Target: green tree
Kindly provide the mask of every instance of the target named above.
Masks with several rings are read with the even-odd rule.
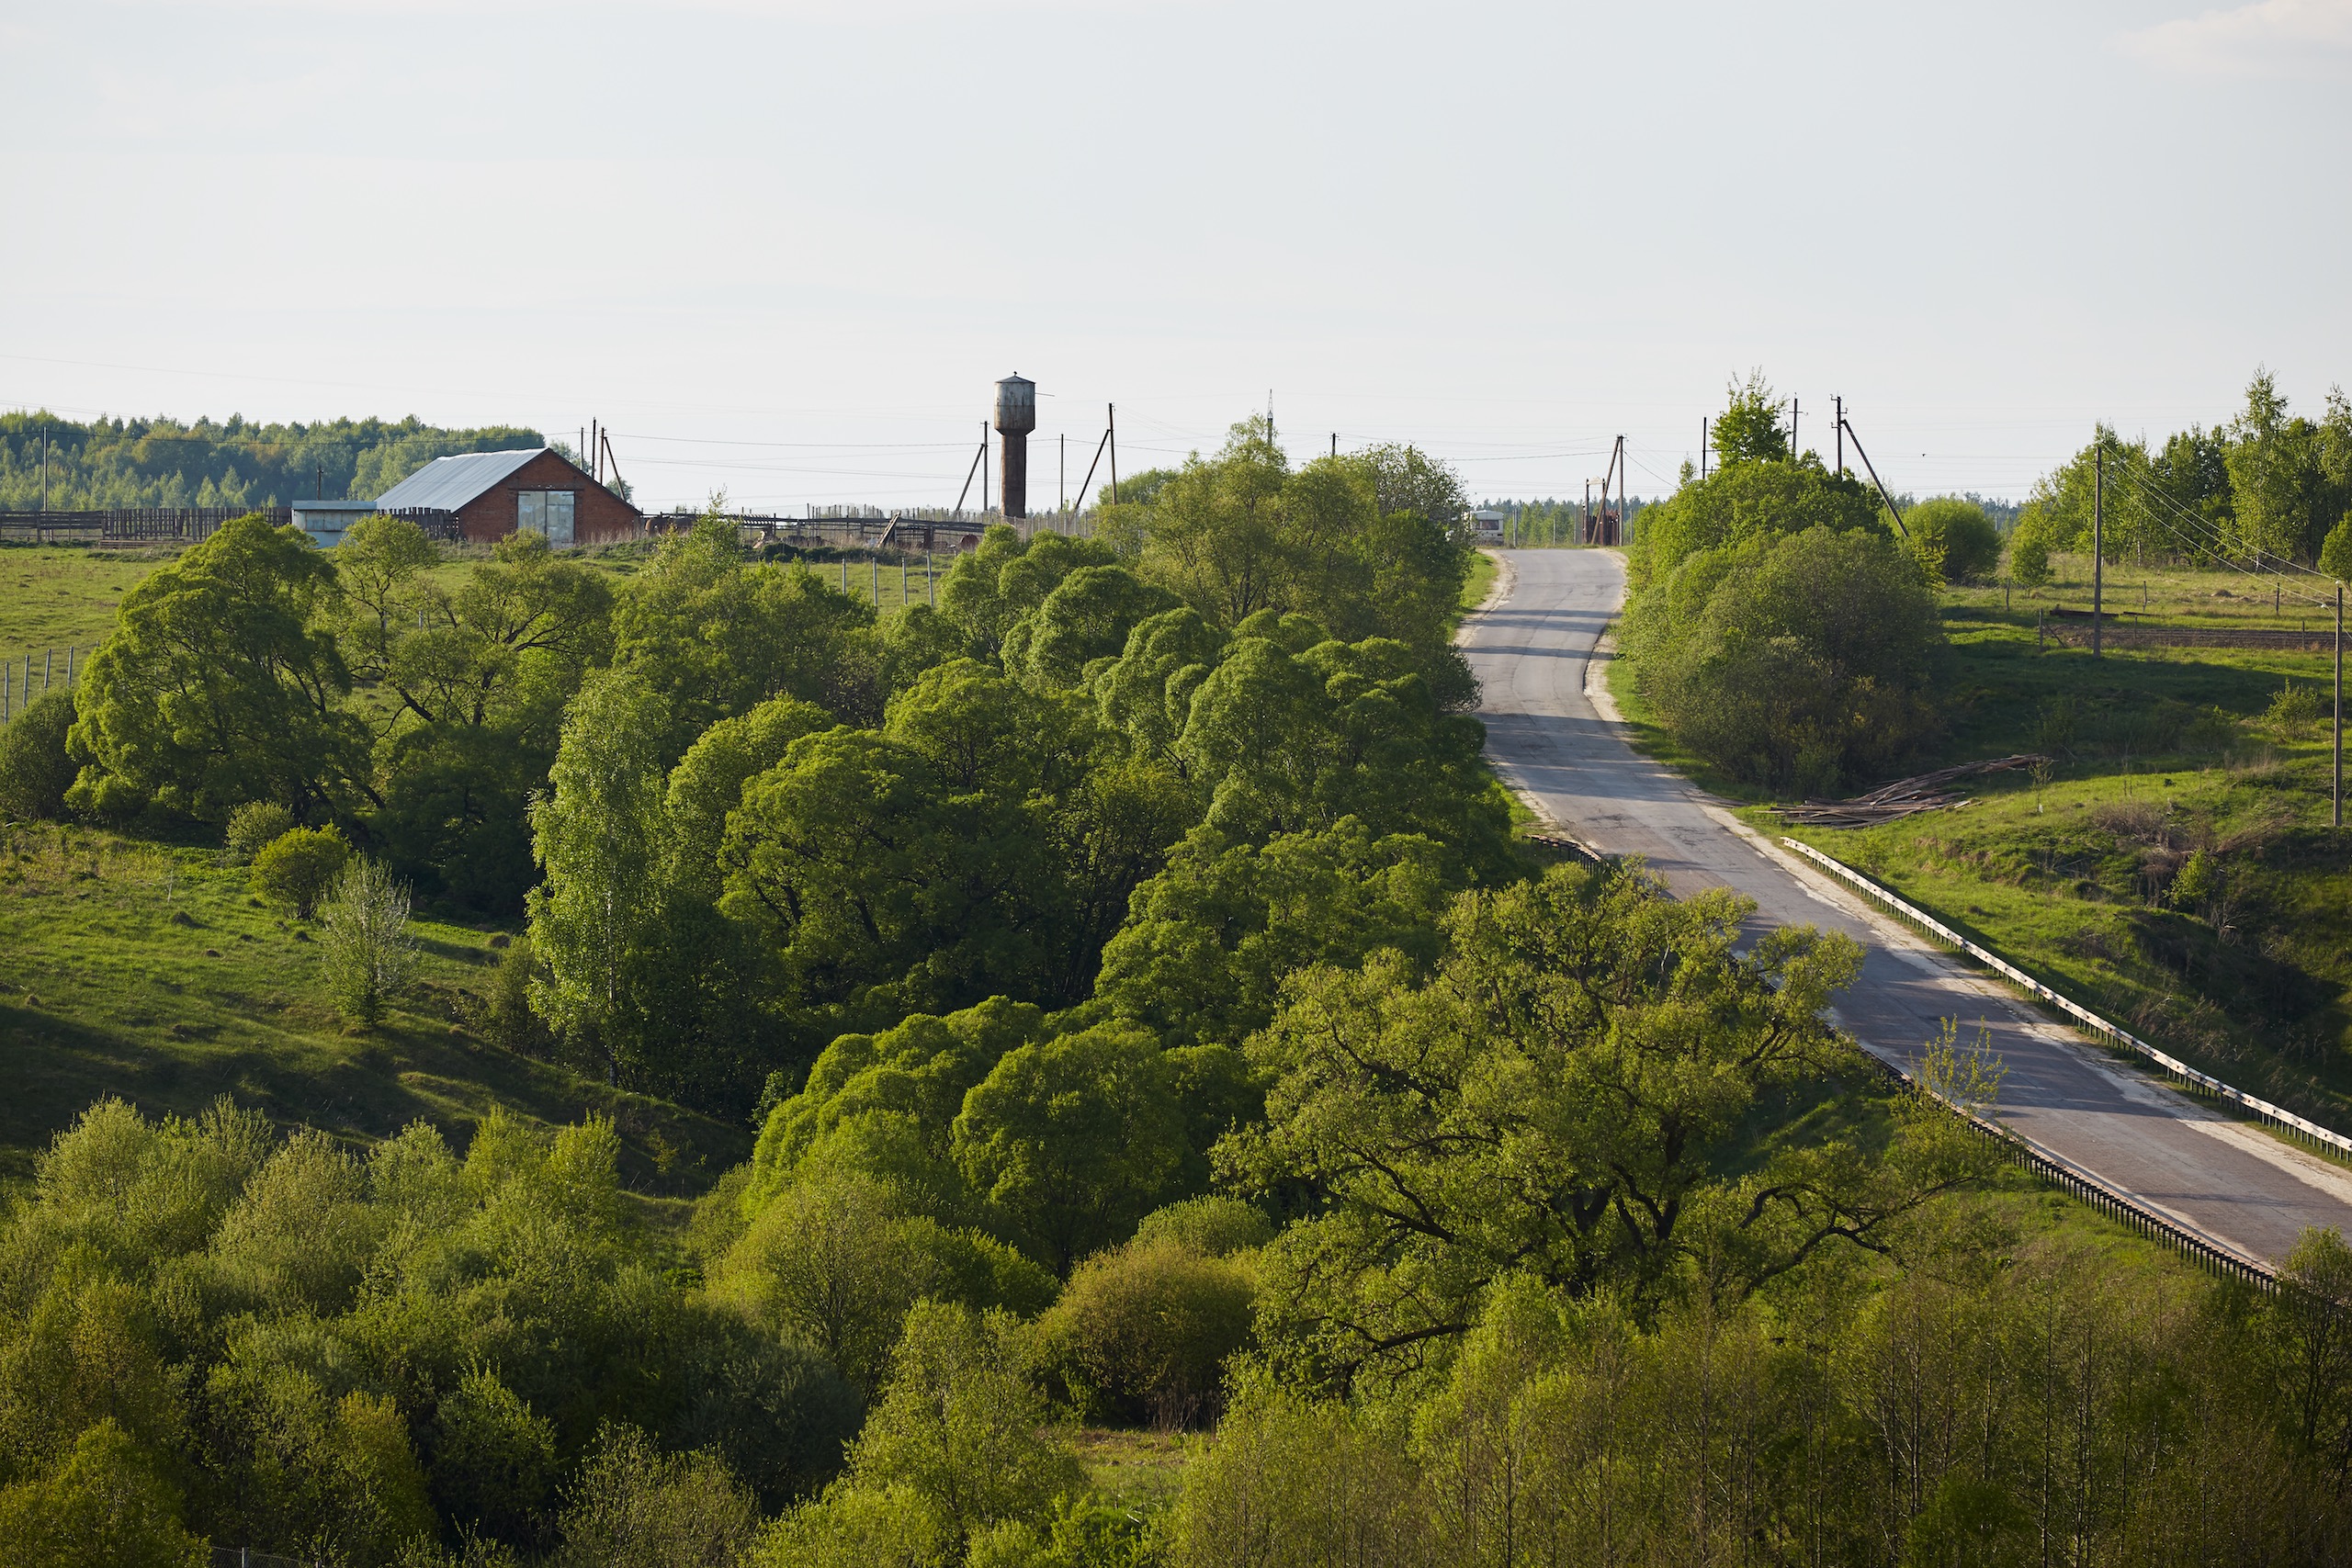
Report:
[[[717,1456],[707,1453],[663,1454],[641,1430],[616,1424],[601,1431],[596,1450],[582,1469],[560,1520],[562,1545],[551,1559],[560,1568],[726,1568],[743,1561],[758,1535],[759,1506]]]
[[[1162,1050],[1149,1035],[1129,1025],[1103,1024],[1012,1051],[967,1095],[953,1131],[953,1157],[972,1189],[1039,1258],[1065,1276],[1079,1258],[1128,1235],[1138,1220],[1170,1195],[1183,1168],[1187,1149],[1182,1115]]]
[[[1695,554],[1756,540],[1784,537],[1818,527],[1838,533],[1893,531],[1872,491],[1849,477],[1831,474],[1816,461],[1774,461],[1760,459],[1723,467],[1704,479],[1682,487],[1664,503],[1645,510],[1629,555],[1630,575],[1636,591],[1646,592]]]
[[[336,556],[363,551],[344,571],[347,598],[344,636],[353,664],[395,698],[376,747],[386,804],[374,823],[401,874],[477,908],[517,912],[533,876],[527,807],[529,795],[544,784],[560,739],[563,706],[610,650],[611,592],[605,574],[557,554],[540,535],[520,531],[502,540],[452,591],[424,575],[432,547],[411,522],[377,518],[356,526]]]
[[[873,723],[885,702],[883,647],[875,634],[876,610],[865,602],[836,591],[803,564],[752,565],[745,560],[732,523],[714,514],[702,519],[689,536],[669,539],[618,597],[613,619],[616,664],[634,671],[666,704],[672,719],[661,740],[665,761],[673,761],[709,725],[779,694],[815,704],[850,723]]]
[[[854,1498],[898,1495],[922,1518],[925,1535],[945,1546],[951,1562],[975,1536],[1001,1524],[1049,1522],[1056,1501],[1082,1494],[1086,1477],[1026,1375],[1011,1321],[928,1302],[911,1312],[893,1360],[890,1382],[853,1450],[848,1475],[833,1493],[785,1521],[770,1561],[795,1561],[775,1547],[839,1529],[838,1512],[857,1507]]]
[[[1790,538],[1756,540],[1692,556],[1635,603],[1627,617],[1626,646],[1642,686],[1668,727],[1698,753],[1736,778],[1819,794],[1904,763],[1934,731],[1939,718],[1929,694],[1944,643],[1931,591],[1916,558],[1881,534],[1815,529]]]
[[[1196,833],[1176,852],[1167,869],[1138,890],[1129,922],[1104,949],[1097,992],[1119,1015],[1141,1021],[1172,1041],[1239,1043],[1272,1020],[1283,979],[1320,963],[1352,967],[1375,949],[1392,948],[1432,963],[1441,944],[1436,921],[1449,896],[1441,850],[1425,838],[1401,835],[1375,840],[1361,821],[1351,817],[1326,832],[1279,835],[1261,846],[1231,843],[1211,830]]]
[[[542,1532],[541,1515],[552,1498],[558,1472],[556,1432],[487,1369],[476,1367],[435,1404],[427,1470],[434,1500],[442,1517],[459,1528],[521,1547],[536,1545]]]
[[[211,1559],[204,1542],[182,1527],[178,1496],[159,1474],[154,1456],[142,1452],[113,1421],[103,1421],[81,1433],[70,1456],[55,1475],[0,1488],[0,1539],[8,1541],[11,1559],[21,1563],[56,1566],[105,1563],[113,1568],[203,1568]]]
[[[1212,1419],[1219,1409],[1225,1361],[1249,1343],[1256,1285],[1247,1263],[1211,1256],[1174,1239],[1137,1237],[1119,1248],[1098,1254],[1079,1264],[1059,1297],[1037,1324],[1044,1361],[1080,1409],[1094,1418],[1167,1428]]]
[[[45,694],[17,713],[0,731],[0,812],[16,817],[57,819],[64,816],[67,794],[74,783],[77,770],[69,750],[69,736],[75,720],[74,700],[70,688]]]
[[[416,945],[409,932],[410,894],[384,866],[363,856],[345,863],[334,883],[322,912],[323,969],[330,995],[349,1021],[363,1027],[376,1026],[410,983],[415,969]]]
[[[1724,893],[1675,901],[1636,870],[1555,867],[1539,882],[1462,897],[1448,921],[1452,953],[1426,985],[1399,958],[1378,954],[1356,973],[1327,968],[1295,976],[1277,1021],[1250,1042],[1251,1060],[1275,1077],[1263,1126],[1235,1134],[1218,1156],[1231,1180],[1270,1193],[1294,1183],[1315,1196],[1311,1213],[1282,1232],[1261,1256],[1267,1303],[1260,1322],[1280,1363],[1310,1377],[1384,1383],[1442,1356],[1474,1322],[1487,1289],[1508,1273],[1525,1272],[1569,1296],[1612,1289],[1656,1292],[1690,1279],[1732,1295],[1784,1271],[1838,1238],[1865,1238],[1979,1168],[1970,1136],[1932,1110],[1906,1121],[1906,1147],[1882,1164],[1838,1143],[1768,1157],[1748,1175],[1732,1176],[1747,1111],[1768,1094],[1801,1093],[1851,1067],[1851,1049],[1819,1016],[1831,995],[1853,977],[1860,954],[1845,937],[1780,930],[1739,949],[1747,906]]]
[[[534,992],[536,1006],[571,1043],[601,1062],[609,1083],[617,1083],[633,1043],[627,1025],[635,1002],[630,993],[643,951],[658,942],[665,741],[670,727],[670,706],[641,675],[621,669],[594,677],[569,706],[548,793],[533,807],[534,854],[546,878],[529,896],[530,938],[548,972]]]
[[[1744,383],[1736,379],[1728,385],[1726,408],[1713,422],[1709,437],[1721,468],[1727,469],[1742,464],[1787,462],[1795,457],[1790,446],[1790,434],[1781,418],[1782,404],[1767,383],[1759,367],[1751,371]]]
[[[2319,558],[2319,567],[2322,571],[2342,582],[2352,580],[2352,512],[2348,512],[2326,536]]]
[[[2018,585],[2031,589],[2046,585],[2052,578],[2050,561],[2050,549],[2041,530],[2022,518],[2011,533],[2008,547],[2009,575]]]
[[[310,919],[320,898],[332,888],[351,856],[348,844],[334,828],[291,829],[263,847],[254,857],[250,877],[255,890],[273,902],[290,907],[299,918]]]
[[[371,792],[363,726],[341,705],[351,681],[329,622],[336,591],[334,566],[298,532],[250,516],[235,520],[134,586],[122,601],[117,628],[95,652],[81,680],[71,744],[85,764],[71,794],[75,809],[117,818],[153,801],[172,810],[215,821],[248,800],[276,800],[312,821]]]
[[[1913,550],[1926,561],[1931,553],[1943,581],[1971,581],[1989,575],[1998,567],[2002,540],[1980,505],[1959,498],[1939,497],[1918,502],[1905,514],[1905,525]]]
[[[2259,367],[2246,390],[2245,406],[2233,426],[2225,460],[2231,481],[2233,541],[2242,551],[2306,560],[2315,558],[2334,513],[2326,503],[2333,498],[2325,468],[2324,432],[2307,419],[2291,415],[2272,373]]]

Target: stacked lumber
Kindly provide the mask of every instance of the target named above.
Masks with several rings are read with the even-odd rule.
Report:
[[[1926,811],[1966,805],[1968,797],[1949,788],[1962,780],[1996,773],[2023,769],[2051,761],[2044,755],[2029,753],[1958,765],[1889,784],[1860,796],[1840,801],[1808,800],[1804,805],[1778,807],[1783,820],[1795,825],[1829,828],[1858,828],[1873,826]]]

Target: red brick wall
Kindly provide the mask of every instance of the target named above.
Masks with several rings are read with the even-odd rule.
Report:
[[[643,523],[639,513],[555,452],[542,452],[492,490],[458,511],[465,536],[469,542],[491,543],[516,530],[518,513],[517,492],[525,491],[569,490],[574,492],[574,544],[595,544],[636,537]]]

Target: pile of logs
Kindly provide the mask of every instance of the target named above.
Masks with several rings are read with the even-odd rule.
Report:
[[[1965,805],[1969,798],[1947,787],[1963,779],[1994,773],[2030,768],[2051,760],[2042,754],[2019,754],[1997,759],[1959,765],[1889,784],[1858,797],[1841,801],[1811,800],[1802,805],[1777,808],[1783,820],[1795,825],[1839,829],[1870,827],[1921,812]]]

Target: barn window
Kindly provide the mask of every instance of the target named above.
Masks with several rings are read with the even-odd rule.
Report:
[[[574,493],[568,491],[518,491],[517,529],[544,534],[551,544],[569,545],[574,542]]]

